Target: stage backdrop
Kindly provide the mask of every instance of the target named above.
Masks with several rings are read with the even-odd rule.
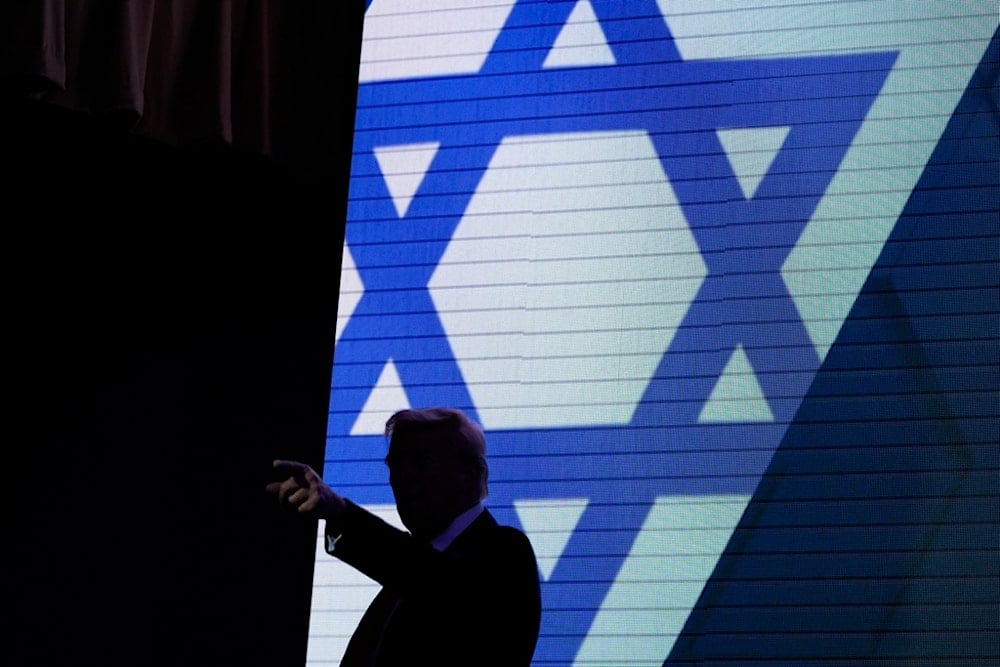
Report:
[[[488,432],[491,510],[529,534],[538,555],[545,611],[535,665],[830,664],[988,664],[1000,658],[997,627],[997,236],[997,2],[802,2],[635,0],[372,0],[366,15],[324,475],[337,490],[396,522],[384,462],[383,422],[398,408],[443,405],[465,408]],[[335,664],[377,585],[324,554],[318,540],[308,653],[310,665]]]

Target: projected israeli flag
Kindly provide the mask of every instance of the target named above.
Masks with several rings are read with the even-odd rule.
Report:
[[[395,521],[384,462],[384,420],[398,408],[446,405],[464,408],[486,428],[491,469],[489,505],[501,520],[524,528],[538,552],[543,583],[543,626],[535,661],[547,665],[659,665],[664,662],[891,230],[997,24],[986,3],[786,3],[710,1],[374,0],[366,16],[328,437],[326,480],[346,495]],[[308,656],[311,663],[336,662],[376,586],[319,551]]]

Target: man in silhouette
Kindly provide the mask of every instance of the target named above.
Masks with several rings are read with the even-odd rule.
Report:
[[[275,460],[274,466],[283,479],[266,487],[282,504],[325,521],[326,551],[382,584],[382,588],[362,618],[346,649],[341,667],[389,667],[397,665],[476,666],[529,666],[538,636],[541,610],[537,562],[527,536],[511,526],[500,526],[485,507],[488,472],[483,431],[461,411],[444,408],[399,411],[387,421],[388,454],[385,459],[399,516],[409,532],[398,530],[335,492],[307,464]]]

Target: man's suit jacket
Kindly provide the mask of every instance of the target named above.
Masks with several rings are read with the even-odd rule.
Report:
[[[538,636],[541,610],[539,581],[536,557],[526,536],[513,527],[502,526],[485,510],[441,553],[352,503],[349,503],[333,554],[380,583],[383,587],[362,618],[346,650],[341,667],[393,667],[398,665],[522,667],[530,664]]]

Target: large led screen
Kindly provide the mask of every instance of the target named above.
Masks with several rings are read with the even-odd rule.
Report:
[[[884,247],[998,27],[996,2],[678,0],[370,0],[365,21],[324,475],[333,488],[398,525],[384,463],[384,420],[398,408],[443,405],[465,409],[487,430],[491,512],[527,533],[538,555],[544,607],[537,665],[658,666],[665,662]],[[335,664],[378,585],[324,553],[318,540],[308,654],[309,665]]]

